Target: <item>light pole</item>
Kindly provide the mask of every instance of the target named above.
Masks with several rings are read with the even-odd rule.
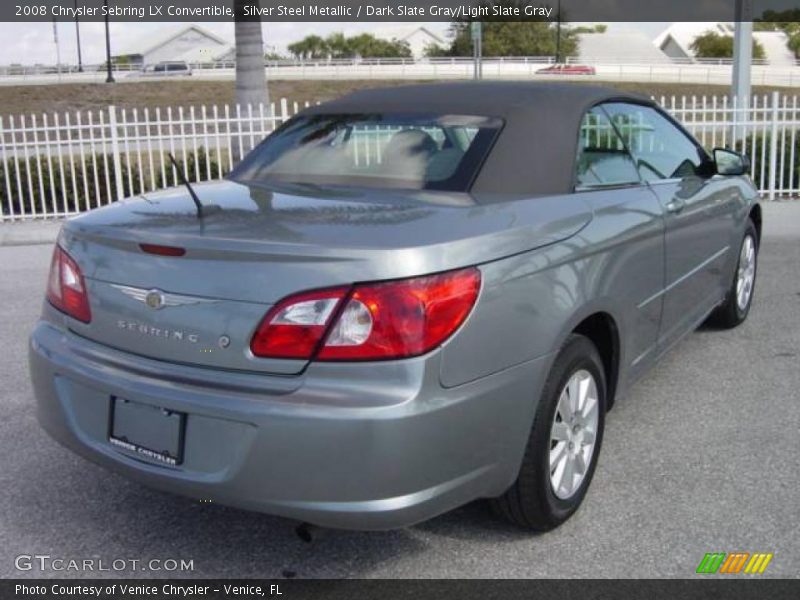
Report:
[[[557,19],[556,42],[556,47],[555,64],[560,64],[561,46],[561,0],[558,0],[557,7]]]
[[[81,47],[80,34],[79,20],[77,15],[78,1],[79,0],[75,0],[74,3],[76,12],[75,13],[75,23],[77,44],[78,66],[78,72],[83,72]]]
[[[53,36],[54,42],[56,49],[57,63],[56,68],[59,82],[61,78],[61,61],[60,44],[58,34],[57,22],[55,18],[53,20]]]
[[[733,73],[733,94],[739,101],[744,101],[749,98],[751,91],[751,73],[753,33],[752,14],[752,0],[736,0]]]
[[[112,69],[110,41],[109,21],[108,12],[108,0],[104,0],[105,14],[104,20],[105,24],[106,51],[107,59],[107,76],[106,83],[113,83],[115,82]]]
[[[473,43],[473,51],[474,69],[473,78],[477,80],[482,79],[482,23],[479,21],[473,21],[471,24],[471,35]]]
[[[741,123],[747,119],[747,113],[750,105],[751,87],[752,48],[753,42],[752,0],[736,0],[733,70],[732,83],[732,93],[736,102],[736,109],[734,113],[734,123],[732,139],[734,148],[743,136]]]

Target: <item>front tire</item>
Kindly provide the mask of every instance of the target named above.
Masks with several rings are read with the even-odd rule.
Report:
[[[757,270],[758,244],[758,235],[752,220],[748,222],[740,249],[736,270],[725,300],[712,314],[709,319],[710,324],[726,329],[736,327],[746,320],[752,303]]]
[[[578,509],[588,489],[597,463],[603,435],[606,406],[606,384],[602,360],[594,344],[585,336],[572,334],[559,353],[547,378],[537,410],[526,450],[517,480],[501,497],[492,500],[493,509],[516,526],[537,531],[551,530],[564,522]]]

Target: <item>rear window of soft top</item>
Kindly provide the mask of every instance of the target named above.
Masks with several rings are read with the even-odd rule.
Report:
[[[267,183],[271,181],[323,185],[419,189],[461,192],[468,190],[502,126],[502,121],[494,117],[451,115],[347,114],[315,114],[296,117],[285,124],[254,149],[231,174],[232,179],[245,183]]]

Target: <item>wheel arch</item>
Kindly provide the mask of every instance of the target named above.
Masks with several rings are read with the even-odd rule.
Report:
[[[610,313],[603,311],[597,311],[585,317],[572,329],[571,333],[580,334],[590,339],[597,349],[603,362],[607,388],[607,410],[611,409],[614,403],[619,378],[621,349],[619,327],[615,319]]]
[[[756,230],[758,238],[757,243],[758,241],[759,245],[762,238],[762,210],[760,204],[756,203],[751,209],[748,216],[750,220],[754,223]]]

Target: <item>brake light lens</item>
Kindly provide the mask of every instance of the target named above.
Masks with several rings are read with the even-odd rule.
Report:
[[[56,244],[53,255],[48,280],[47,299],[54,307],[72,317],[88,324],[91,320],[91,312],[83,275],[77,264],[66,252]]]
[[[464,321],[474,305],[480,288],[480,272],[476,269],[465,270],[406,280],[357,286],[349,297],[345,307],[318,355],[318,360],[369,360],[410,357],[426,353],[448,339]]]
[[[267,315],[251,341],[251,349],[257,357],[315,359],[323,361],[357,361],[405,358],[425,354],[448,339],[465,321],[476,302],[480,289],[480,272],[476,267],[462,270],[398,281],[356,285],[352,289],[340,288],[292,296],[279,303]]]
[[[146,253],[163,256],[178,257],[184,256],[186,252],[185,248],[155,244],[140,243],[139,246],[142,251]]]
[[[336,308],[348,292],[348,287],[315,291],[289,297],[280,302],[271,309],[262,321],[251,341],[251,351],[255,356],[273,358],[308,359],[313,355],[324,336]]]

